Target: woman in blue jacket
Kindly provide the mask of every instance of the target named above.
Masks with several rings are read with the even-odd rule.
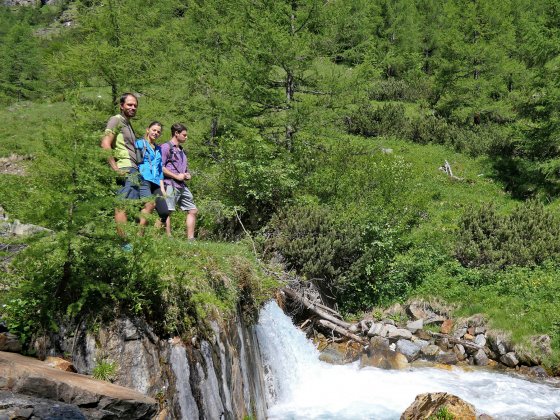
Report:
[[[156,223],[156,226],[161,226],[162,221],[164,224],[169,214],[163,195],[164,188],[163,183],[163,175],[161,153],[159,145],[156,144],[156,140],[161,136],[162,130],[162,124],[154,120],[148,127],[144,138],[136,140],[135,146],[140,177],[140,198],[145,199],[153,196],[156,200],[147,202],[141,212],[144,214],[151,214],[155,207],[161,220]],[[144,226],[148,223],[144,217],[140,217],[140,225]]]

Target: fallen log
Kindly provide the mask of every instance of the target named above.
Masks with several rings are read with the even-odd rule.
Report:
[[[331,322],[324,319],[320,319],[319,324],[336,332],[363,345],[368,345],[368,341],[359,336],[350,332],[343,328]]]
[[[291,289],[284,287],[286,288],[282,288],[282,292],[290,298],[295,301],[302,304],[304,307],[319,317],[319,318],[327,320],[344,329],[344,330],[348,330],[352,324],[339,319],[330,313],[320,308],[318,304],[312,302]]]

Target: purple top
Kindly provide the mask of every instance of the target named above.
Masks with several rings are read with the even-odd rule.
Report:
[[[170,141],[161,145],[162,166],[171,172],[177,174],[188,172],[188,164],[187,157],[181,145],[176,146]],[[183,188],[186,184],[182,181],[178,181],[164,176],[164,184],[173,186],[175,188]]]

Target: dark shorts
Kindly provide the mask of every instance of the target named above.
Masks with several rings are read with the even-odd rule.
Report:
[[[160,186],[148,181],[142,179],[139,190],[140,198],[144,198],[155,197],[156,210],[162,222],[165,222],[169,214],[169,210],[166,202],[164,198]]]
[[[128,173],[125,177],[121,177],[117,178],[117,184],[121,186],[117,192],[117,194],[120,198],[129,199],[140,199],[140,177],[137,168],[121,168]]]

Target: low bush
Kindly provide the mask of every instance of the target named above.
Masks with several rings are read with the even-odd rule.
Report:
[[[536,201],[530,201],[519,205],[510,215],[500,215],[492,205],[485,206],[466,211],[459,225],[459,232],[455,254],[459,261],[466,267],[487,267],[501,269],[511,265],[522,266],[536,266],[547,260],[558,260],[560,256],[560,221],[557,215],[548,210],[540,203]]]

